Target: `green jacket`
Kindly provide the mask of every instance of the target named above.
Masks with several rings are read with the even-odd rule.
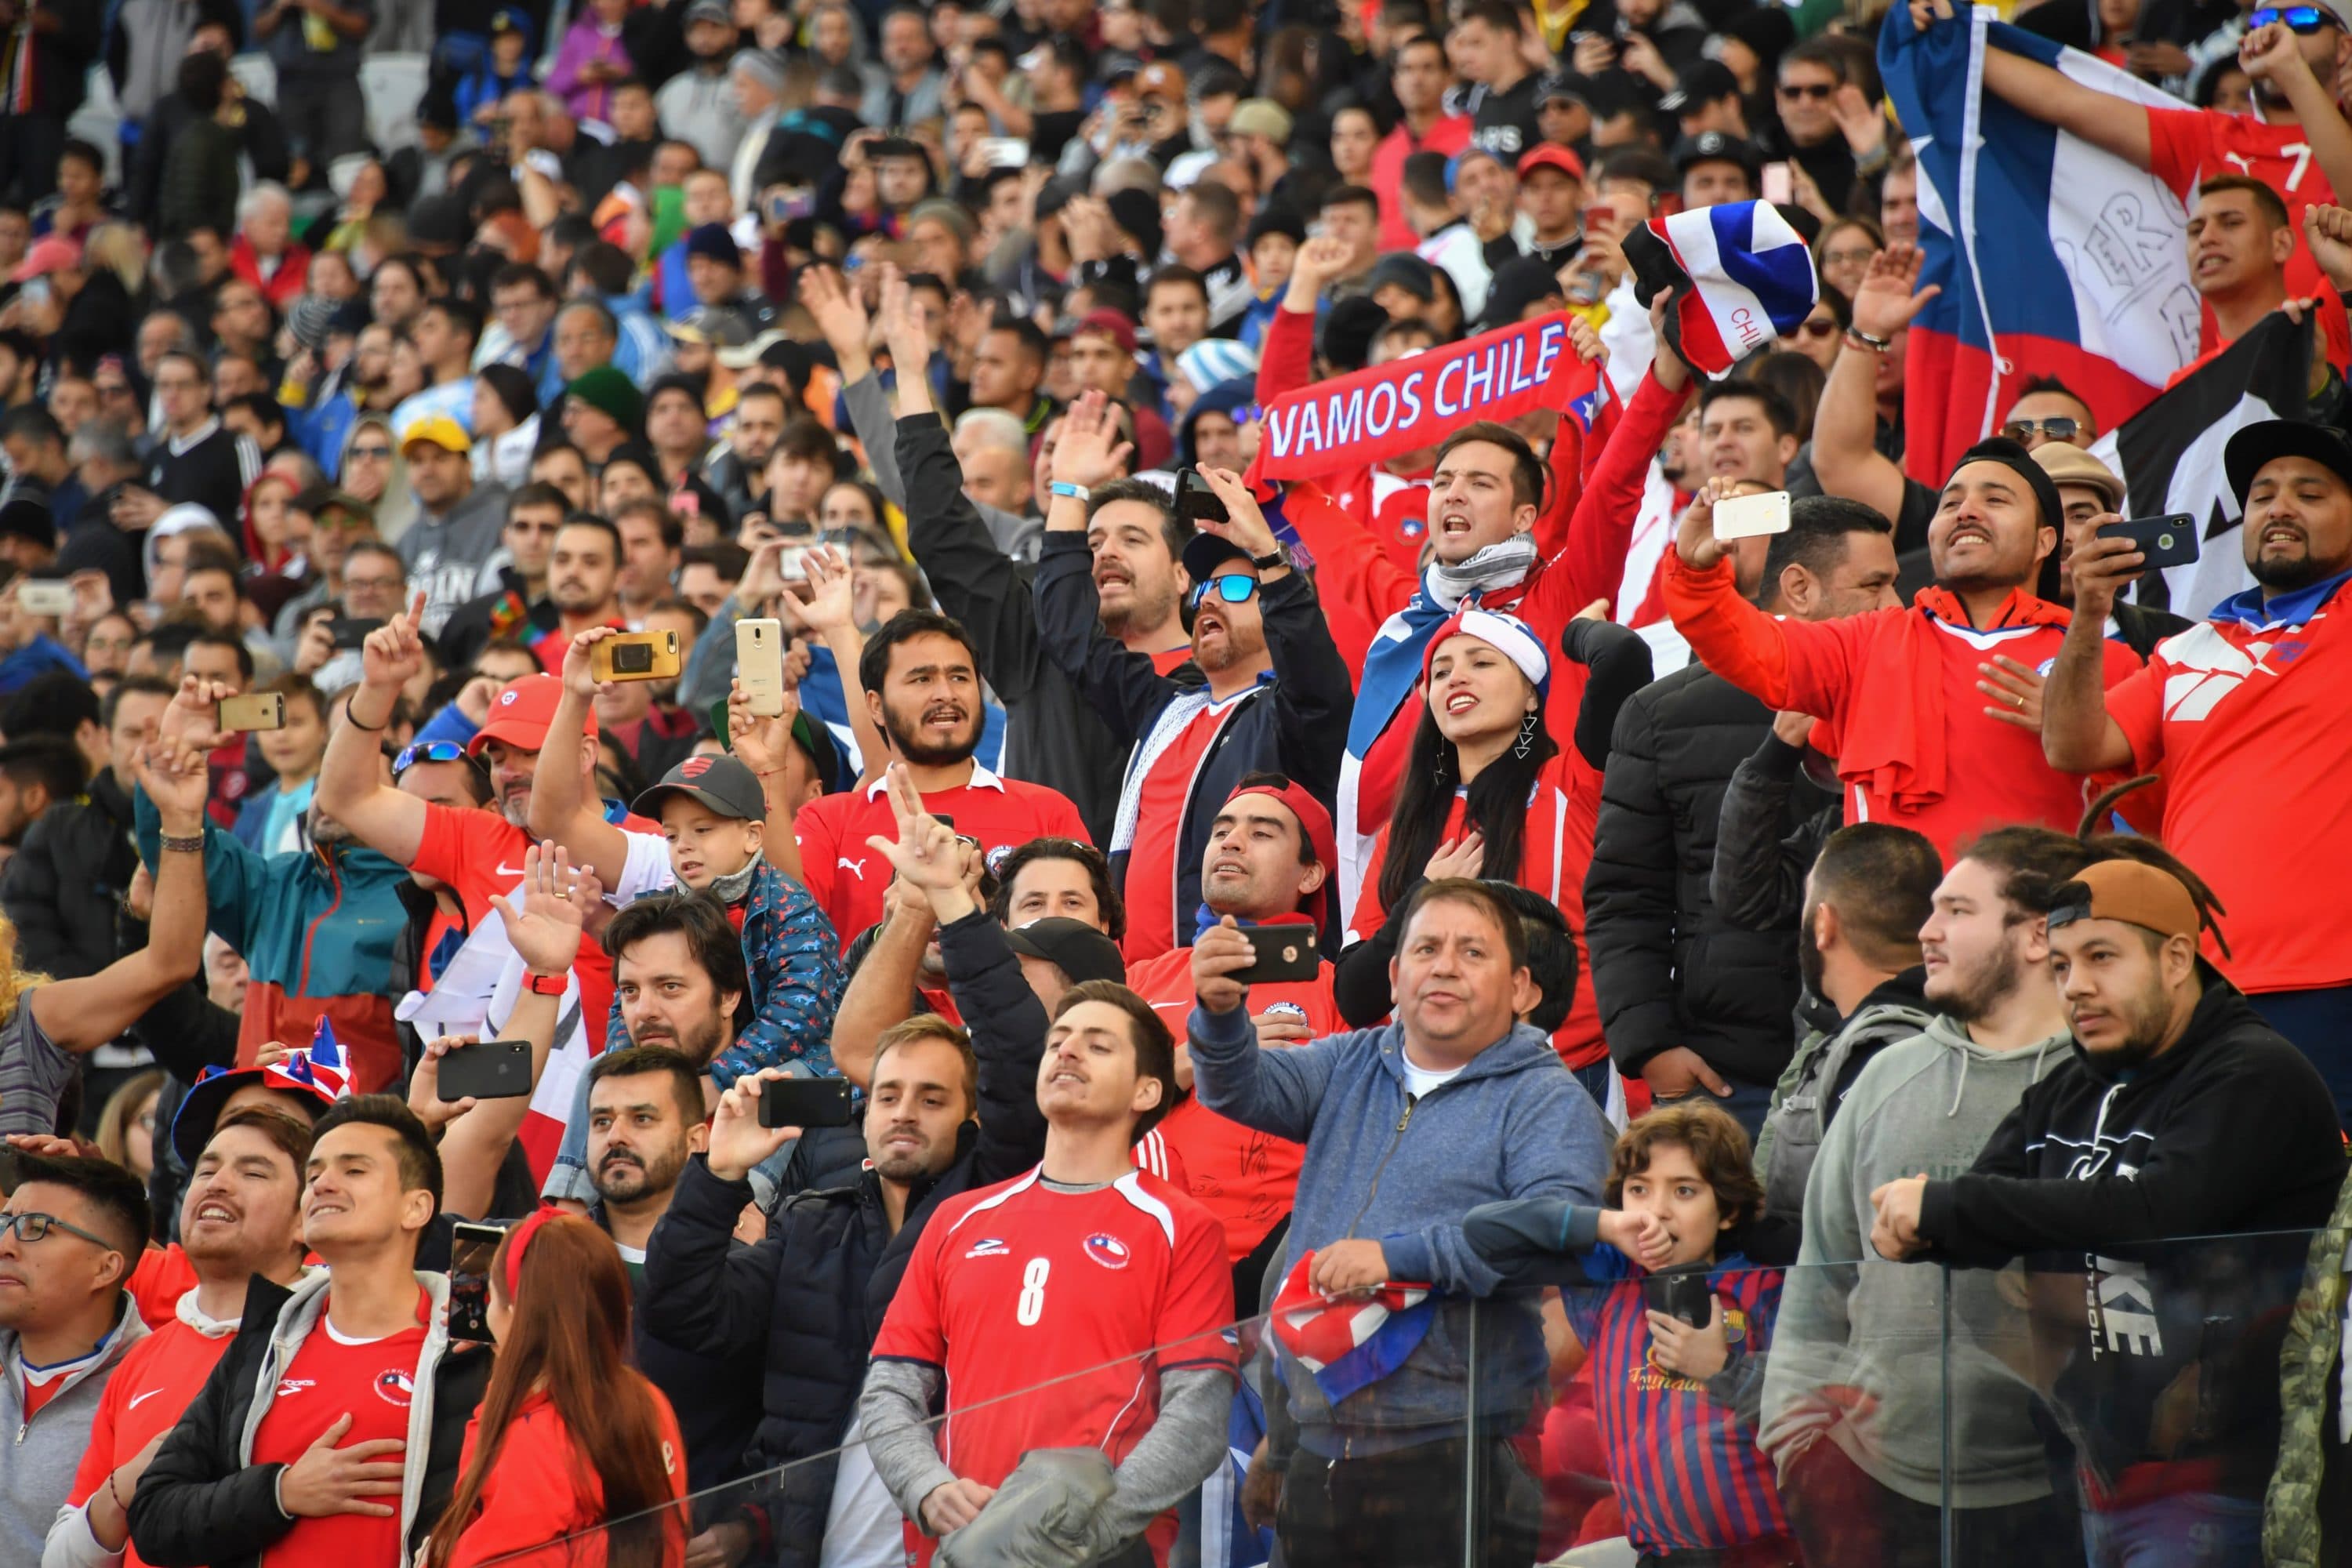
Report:
[[[2325,1429],[2332,1379],[2338,1375],[2347,1278],[2345,1270],[2347,1244],[2352,1244],[2352,1178],[2347,1178],[2326,1229],[2314,1235],[2302,1290],[2294,1309],[2281,1353],[2282,1429],[2278,1462],[2267,1492],[2263,1538],[2265,1562],[2273,1568],[2316,1568],[2344,1562],[2352,1542],[2323,1542],[2320,1504],[2329,1434]]]

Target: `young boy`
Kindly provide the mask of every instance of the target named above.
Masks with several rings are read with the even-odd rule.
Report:
[[[1511,1282],[1559,1284],[1570,1327],[1587,1351],[1601,1440],[1629,1539],[1645,1560],[1685,1552],[1720,1552],[1744,1568],[1776,1568],[1799,1562],[1768,1459],[1757,1446],[1754,1415],[1784,1276],[1780,1269],[1756,1268],[1732,1246],[1730,1233],[1762,1212],[1746,1133],[1730,1115],[1710,1103],[1684,1103],[1655,1109],[1633,1121],[1616,1142],[1606,1194],[1612,1209],[1580,1208],[1554,1199],[1483,1205],[1465,1218],[1465,1239]],[[1706,1319],[1695,1326],[1696,1283],[1703,1279]]]

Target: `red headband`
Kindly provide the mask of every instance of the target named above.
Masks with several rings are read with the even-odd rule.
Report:
[[[508,1238],[505,1279],[509,1300],[512,1301],[518,1294],[520,1276],[525,1250],[539,1230],[551,1222],[564,1216],[564,1211],[552,1206],[545,1206],[537,1210],[512,1229]]]

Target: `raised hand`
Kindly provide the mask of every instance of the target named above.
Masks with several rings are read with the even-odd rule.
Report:
[[[142,748],[136,769],[139,784],[154,803],[163,820],[163,831],[176,837],[202,832],[205,809],[209,793],[209,771],[205,752],[194,746],[173,746],[160,741]]]
[[[1118,426],[1102,392],[1088,389],[1068,411],[1062,425],[1053,455],[1050,478],[1055,481],[1088,489],[1109,482],[1125,472],[1134,444],[1118,440]]]
[[[1832,93],[1831,111],[1851,150],[1858,154],[1868,153],[1885,143],[1887,120],[1879,107],[1871,103],[1858,84],[1847,81]]]
[[[1354,256],[1353,248],[1344,241],[1329,237],[1320,237],[1311,239],[1297,251],[1286,287],[1286,304],[1294,309],[1309,309],[1333,281],[1343,275]]]
[[[866,358],[872,324],[861,299],[845,285],[838,271],[827,267],[813,267],[802,272],[798,296],[839,360],[854,359],[863,364]],[[842,371],[845,379],[853,379],[845,368]]]
[[[737,604],[748,612],[755,616],[762,612],[782,592],[783,582],[781,561],[789,542],[780,538],[765,540],[754,548],[733,596]]]
[[[547,839],[525,851],[522,888],[515,901],[503,895],[493,895],[491,902],[503,918],[509,942],[532,973],[547,976],[569,972],[577,955],[586,914],[576,896],[584,873],[569,863],[562,847]]]
[[[707,1157],[710,1173],[723,1181],[740,1181],[787,1143],[801,1136],[802,1129],[790,1127],[772,1128],[761,1126],[758,1114],[763,1081],[788,1076],[777,1068],[763,1068],[756,1075],[741,1078],[721,1094],[711,1122]]]
[[[438,1037],[425,1045],[410,1079],[408,1097],[409,1109],[435,1133],[475,1108],[478,1102],[472,1096],[447,1102],[439,1098],[438,1067],[450,1052],[479,1044],[478,1036]]]
[[[2304,211],[2304,233],[2313,258],[2331,283],[2340,290],[2352,288],[2352,210],[2335,205],[2315,204]]]
[[[566,648],[562,668],[562,678],[567,690],[585,698],[597,695],[601,684],[594,675],[593,649],[596,644],[620,634],[617,628],[605,625],[590,627],[573,637]]]
[[[1941,292],[1941,285],[1917,286],[1923,256],[1916,245],[1896,241],[1874,256],[1851,305],[1853,329],[1873,337],[1886,339],[1908,326],[1922,308]]]
[[[1280,548],[1259,504],[1239,472],[1203,465],[1197,469],[1227,509],[1228,518],[1223,522],[1204,519],[1198,523],[1201,531],[1226,539],[1255,559],[1271,554]]]
[[[791,744],[791,728],[801,708],[796,685],[785,688],[782,712],[773,717],[753,714],[740,680],[730,682],[728,708],[730,751],[757,775],[772,773],[784,765],[786,752]]]
[[[224,737],[217,725],[217,704],[232,693],[225,683],[185,675],[157,724],[156,740],[169,748],[192,747],[208,752],[221,745]]]
[[[2127,538],[2101,538],[2097,529],[2122,519],[2114,514],[2103,514],[2091,520],[2090,531],[2068,560],[2068,574],[2072,583],[2074,614],[2104,622],[2125,588],[2146,569],[2146,558],[2137,542]]]
[[[854,574],[847,561],[837,549],[828,546],[811,546],[802,557],[805,577],[811,590],[810,598],[798,607],[803,625],[822,637],[854,632],[856,628],[854,607]]]
[[[866,845],[889,860],[901,881],[929,895],[962,888],[965,868],[955,831],[928,813],[903,762],[892,762],[885,772],[885,784],[896,820],[898,836],[895,841],[877,835],[867,837]]]
[[[894,370],[899,379],[924,374],[931,350],[929,335],[914,305],[912,292],[905,278],[896,266],[885,263],[881,275],[880,317],[885,341],[891,353]]]
[[[427,599],[425,592],[415,593],[408,609],[393,616],[384,626],[367,635],[362,646],[362,684],[383,691],[396,692],[425,668],[425,654],[418,626]]]
[[[2298,69],[2307,73],[2294,34],[2282,22],[2274,22],[2249,30],[2239,42],[2239,63],[2252,79],[2257,83],[2269,82],[2283,89]]]

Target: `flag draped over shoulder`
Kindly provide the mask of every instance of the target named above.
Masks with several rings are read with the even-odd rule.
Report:
[[[2223,454],[2230,437],[2246,425],[2273,419],[2306,419],[2311,343],[2309,331],[2273,312],[2097,443],[2092,450],[2128,482],[2126,515],[2138,518],[2187,512],[2198,520],[2201,549],[2197,562],[2163,570],[2160,593],[2153,577],[2136,589],[2136,598],[2193,618],[2202,618],[2221,600],[2253,584],[2243,563],[2241,499],[2232,492],[2224,470]]]
[[[2185,212],[2179,200],[2152,174],[2011,107],[1982,88],[1984,51],[2003,48],[2049,65],[2076,82],[2117,98],[2116,113],[2134,113],[2133,104],[2179,108],[2178,100],[2091,56],[1994,20],[1981,8],[1921,35],[1899,5],[1880,33],[1879,66],[1891,101],[1917,156],[1922,282],[1942,285],[1909,330],[1906,367],[1906,468],[1916,479],[1939,486],[1960,452],[1989,433],[2028,381],[2053,375],[2089,401],[2102,428],[2112,429],[2143,407],[2199,352],[2200,300],[2189,279]]]
[[[1662,288],[1672,294],[1663,324],[1671,347],[1692,367],[1711,376],[1722,377],[1743,357],[1766,346],[1804,321],[1818,300],[1818,283],[1809,249],[1787,220],[1767,203],[1752,201],[1710,205],[1654,220],[1628,235],[1623,249],[1635,278],[1636,297],[1652,300]]]

